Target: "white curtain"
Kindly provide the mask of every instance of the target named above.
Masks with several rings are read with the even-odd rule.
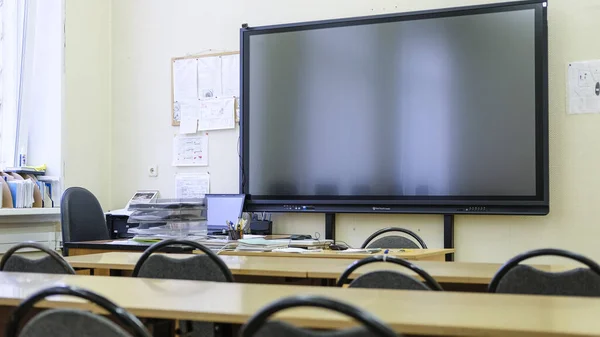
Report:
[[[35,30],[35,0],[0,0],[1,35],[0,90],[1,99],[0,112],[0,168],[19,165],[19,149],[27,146],[27,117],[23,112],[23,97],[26,92],[28,74],[31,70],[30,64],[32,59],[33,44],[34,40],[32,34]]]

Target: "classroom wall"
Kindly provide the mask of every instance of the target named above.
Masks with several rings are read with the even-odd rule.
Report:
[[[175,198],[175,174],[180,173],[210,173],[211,192],[238,193],[238,129],[209,132],[209,167],[172,167],[173,136],[179,128],[171,126],[171,58],[208,51],[208,49],[235,51],[239,49],[236,38],[238,30],[241,11],[238,2],[229,0],[208,2],[200,1],[128,1],[113,1],[112,20],[112,109],[113,113],[112,126],[113,131],[111,192],[113,201],[109,206],[114,209],[123,207],[137,189],[158,189],[163,198]],[[149,177],[147,168],[152,165],[158,165],[158,177]]]
[[[111,133],[110,122],[112,117],[110,91],[112,70],[110,64],[111,42],[111,27],[110,23],[111,11],[111,2],[104,0],[66,0],[65,39],[65,107],[62,120],[63,187],[82,186],[94,193],[105,208],[110,204]]]
[[[69,76],[70,82],[99,89],[103,93],[94,97],[93,111],[100,114],[110,108],[112,121],[111,167],[112,173],[108,186],[96,186],[105,201],[110,187],[110,208],[121,208],[136,189],[157,188],[166,197],[174,195],[174,174],[178,171],[171,166],[171,138],[176,130],[170,126],[170,58],[205,51],[210,48],[220,50],[238,50],[239,28],[243,22],[252,26],[290,22],[387,13],[490,2],[470,0],[383,0],[372,1],[323,0],[256,0],[252,1],[232,0],[213,1],[199,0],[120,0],[111,2],[112,34],[109,39],[100,30],[103,24],[93,24],[88,32],[67,34],[79,38],[85,49],[75,55],[67,53],[67,66],[85,72],[77,56],[88,57],[99,66],[92,71],[97,79],[87,76],[82,81],[74,81],[74,75]],[[600,3],[596,0],[552,0],[549,8],[550,151],[551,214],[544,217],[500,216],[456,216],[455,224],[456,259],[460,261],[501,261],[529,249],[548,246],[568,248],[600,260],[600,249],[597,244],[600,231],[597,208],[600,204],[600,131],[600,115],[566,115],[565,110],[566,65],[569,61],[600,59],[600,44],[596,43],[596,32],[600,30]],[[342,215],[337,216],[337,238],[358,246],[366,236],[377,229],[388,226],[402,226],[417,231],[432,248],[443,246],[442,217],[433,215]],[[211,132],[209,168],[188,168],[188,172],[210,172],[212,193],[237,193],[237,130]],[[324,233],[324,215],[286,215],[275,216],[277,233]],[[100,0],[69,6],[72,12],[76,10],[88,15],[98,8],[100,18],[105,19],[107,6]],[[105,48],[107,40],[112,40],[112,51],[109,63],[90,52],[98,42],[89,40],[95,33],[99,36],[99,44]],[[94,130],[90,145],[105,151],[104,131]],[[83,28],[100,19],[91,15],[76,19]],[[159,177],[147,177],[147,165],[159,164]],[[68,109],[74,116],[75,102],[88,102],[82,97],[67,99]],[[111,94],[106,96],[106,74],[112,71]],[[79,115],[67,118],[70,125],[82,123]],[[90,113],[104,126],[107,118]],[[72,89],[71,93],[83,94],[86,89]]]

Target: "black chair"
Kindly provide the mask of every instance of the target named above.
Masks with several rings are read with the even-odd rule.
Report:
[[[19,272],[41,273],[54,274],[75,274],[74,269],[56,252],[40,244],[32,242],[25,242],[11,247],[2,257],[0,261],[0,271]],[[44,257],[35,259],[30,259],[26,257],[14,254],[19,250],[24,249],[25,248],[32,248],[43,252],[48,255]]]
[[[208,248],[196,242],[185,240],[170,239],[162,241],[153,245],[146,250],[139,259],[132,274],[133,277],[139,277],[163,279],[174,279],[204,281],[233,282],[234,280],[232,273],[224,262],[213,252]],[[207,322],[195,322],[185,321],[181,325],[184,334],[195,336],[209,336],[227,334],[228,327],[224,325],[220,325]],[[180,245],[192,247],[202,251],[205,254],[198,254],[192,255],[188,258],[172,258],[165,254],[153,254],[174,245]]]
[[[109,240],[110,238],[107,226],[106,226],[104,213],[98,200],[91,192],[86,189],[79,187],[71,187],[64,191],[61,201],[61,224],[63,245],[68,242],[74,242],[104,240]],[[68,248],[63,246],[63,255],[68,256]]]
[[[489,286],[489,292],[496,293],[543,295],[582,296],[595,297],[600,296],[600,266],[589,258],[565,250],[555,249],[540,249],[527,252],[512,258],[501,267],[492,280]],[[589,268],[577,268],[562,272],[546,272],[527,265],[519,265],[523,260],[540,256],[557,256],[572,259],[585,265]]]
[[[427,247],[424,241],[415,233],[407,229],[395,227],[390,227],[388,228],[380,229],[367,238],[360,248],[399,248],[397,249],[406,248],[410,249],[417,248],[421,248],[426,249]],[[376,237],[389,232],[400,232],[408,235],[419,243],[419,246],[412,240],[403,236],[395,235],[385,236],[372,242]]]
[[[375,271],[364,274],[353,280],[348,287],[363,288],[396,289],[415,290],[430,290],[443,291],[443,289],[435,279],[421,268],[405,260],[384,255],[379,255],[356,261],[349,266],[340,277],[336,285],[340,287],[347,283],[350,275],[357,269],[367,264],[381,262],[393,263],[409,269],[413,271],[423,279],[425,284],[416,278],[396,271],[387,270]]]
[[[121,324],[133,333],[133,337],[151,337],[150,333],[136,317],[107,299],[97,294],[83,289],[66,286],[45,289],[35,293],[21,303],[12,313],[6,328],[6,337],[37,337],[41,336],[48,337],[80,336],[97,337],[131,337],[132,335],[114,322],[105,317],[81,310],[67,309],[53,309],[44,311],[36,315],[25,324],[19,333],[18,329],[24,317],[28,315],[35,304],[49,296],[58,295],[65,295],[78,297],[89,301],[99,306],[105,310]]]
[[[240,337],[299,337],[303,336],[312,337],[325,337],[329,336],[334,337],[360,337],[375,336],[386,337],[399,336],[386,325],[370,314],[350,305],[330,299],[313,296],[297,296],[279,300],[263,308],[253,315],[243,327],[240,333]],[[297,307],[316,307],[331,310],[349,316],[362,324],[363,327],[330,332],[318,332],[307,329],[299,328],[287,323],[278,321],[267,321],[270,316],[282,310]]]

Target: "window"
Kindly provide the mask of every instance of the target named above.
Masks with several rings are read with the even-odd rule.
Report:
[[[19,72],[17,71],[20,60],[19,53],[16,52],[19,46],[18,42],[22,34],[22,29],[19,29],[23,22],[23,16],[19,14],[18,2],[12,0],[0,1],[0,94],[0,169],[5,167],[14,165],[14,158],[17,130],[18,90]]]
[[[25,154],[27,165],[48,165],[49,174],[60,176],[61,148],[60,143],[63,90],[64,30],[64,1],[20,0],[0,0],[0,169],[19,165],[20,154]]]

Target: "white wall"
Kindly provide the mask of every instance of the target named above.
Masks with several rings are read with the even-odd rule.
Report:
[[[473,0],[381,0],[375,1],[321,0],[256,0],[252,1],[232,0],[213,1],[201,0],[121,0],[112,2],[112,68],[104,60],[108,39],[97,20],[106,20],[106,5],[97,0],[75,5],[75,0],[68,0],[67,12],[76,10],[86,15],[76,19],[83,32],[68,31],[67,36],[75,37],[82,46],[77,53],[67,51],[67,69],[75,69],[77,74],[68,75],[68,84],[80,87],[66,92],[82,96],[67,99],[68,125],[83,125],[86,118],[95,118],[99,126],[91,131],[90,146],[99,151],[106,151],[103,128],[108,117],[96,115],[107,111],[106,74],[112,71],[112,178],[107,181],[103,171],[97,189],[105,199],[109,187],[112,201],[109,207],[116,208],[122,206],[136,189],[159,188],[164,196],[173,196],[174,170],[171,166],[171,138],[175,129],[170,126],[170,58],[203,51],[208,49],[235,50],[239,48],[239,28],[243,22],[252,26],[433,8],[481,3]],[[568,61],[600,59],[600,44],[593,43],[600,28],[600,3],[596,0],[555,0],[550,2],[549,16],[550,142],[551,214],[545,217],[499,216],[457,216],[455,242],[457,249],[456,259],[463,261],[502,261],[522,251],[538,247],[550,246],[568,248],[600,260],[600,247],[596,243],[600,233],[599,217],[597,211],[600,200],[600,131],[600,115],[567,116],[565,112],[565,72]],[[442,216],[392,215],[337,215],[337,238],[357,246],[370,233],[381,227],[397,225],[418,231],[431,247],[442,247]],[[213,178],[211,192],[229,193],[237,191],[237,135],[234,131],[211,132],[209,170]],[[311,233],[318,231],[324,235],[323,215],[281,215],[275,218],[277,232]],[[76,106],[91,99],[94,104],[85,104],[93,109],[85,118],[75,115]],[[159,178],[149,178],[146,173],[147,165],[159,164]],[[82,57],[94,64],[93,75],[81,75],[85,70]],[[99,93],[90,96],[85,89],[86,85],[94,87]],[[82,175],[68,181],[86,182]],[[99,167],[93,167],[94,173],[100,173]],[[74,169],[67,167],[67,177]],[[205,169],[191,169],[198,172]]]
[[[81,186],[90,189],[106,208],[110,201],[111,133],[110,125],[111,113],[110,84],[111,76],[110,58],[111,46],[110,42],[111,32],[110,20],[111,14],[111,2],[106,0],[66,0],[65,47],[65,108],[62,120],[62,142],[64,187]]]
[[[238,130],[222,130],[209,132],[209,167],[172,167],[172,139],[178,128],[171,126],[171,58],[201,52],[210,49],[235,51],[239,49],[237,38],[240,10],[233,1],[157,1],[113,1],[112,51],[112,107],[113,115],[112,124],[113,134],[112,155],[112,208],[122,208],[137,189],[158,189],[164,198],[175,197],[175,173],[211,173],[211,192],[224,193],[238,193],[238,166],[237,156]],[[149,177],[147,173],[148,166],[158,164],[159,177]],[[228,13],[224,17],[217,13]]]

